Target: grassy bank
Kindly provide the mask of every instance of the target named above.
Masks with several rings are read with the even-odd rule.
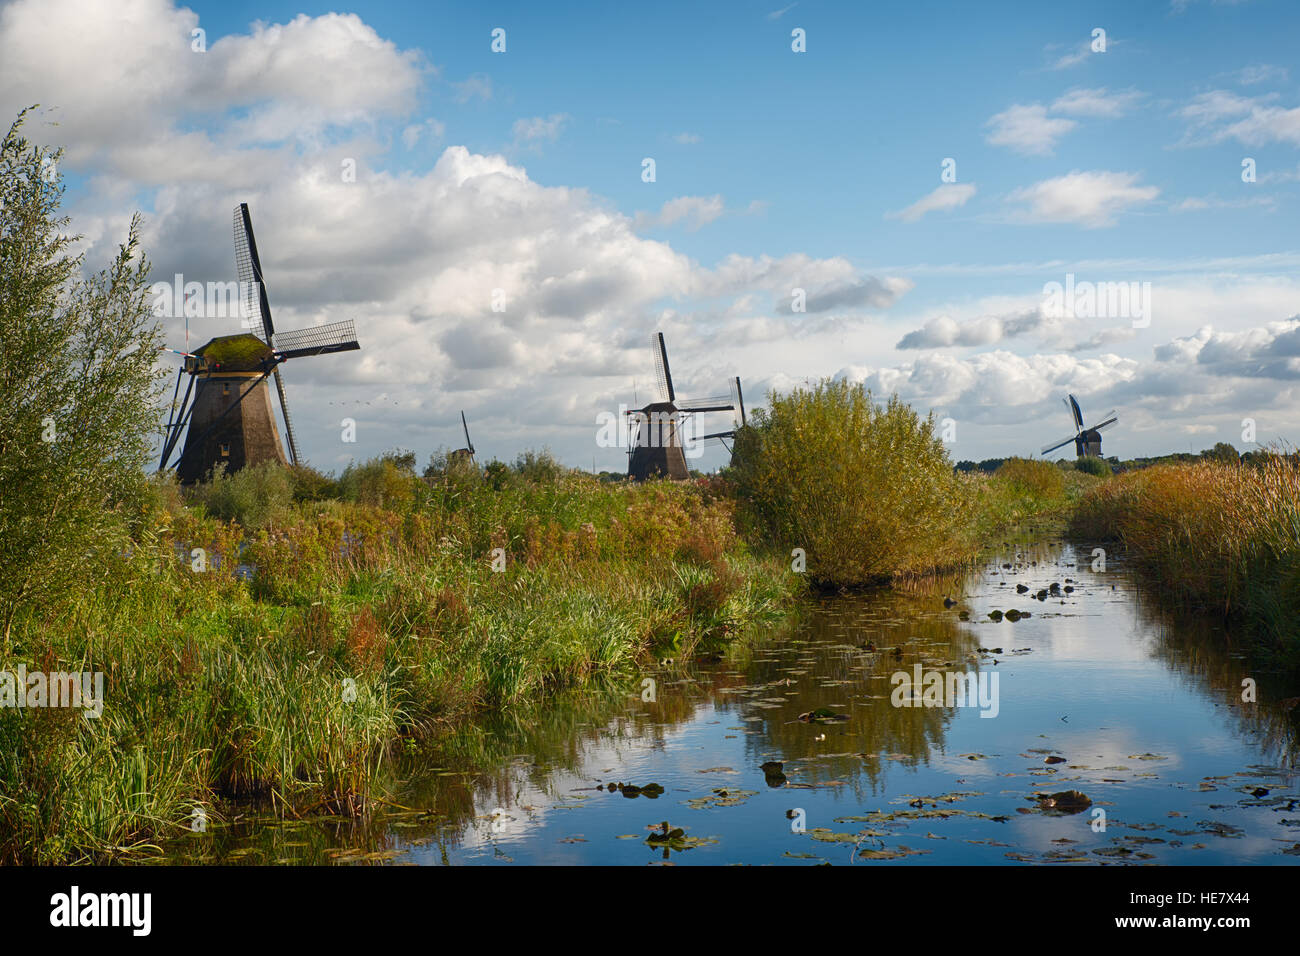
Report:
[[[787,561],[761,555],[736,538],[730,501],[703,484],[612,485],[527,462],[492,477],[454,471],[423,482],[387,460],[347,472],[336,488],[276,469],[250,470],[202,491],[202,503],[187,505],[166,485],[135,506],[133,545],[117,558],[106,583],[69,601],[24,611],[3,666],[55,671],[103,671],[107,702],[98,721],[66,709],[0,710],[0,859],[39,862],[128,857],[189,826],[196,806],[215,820],[227,798],[266,797],[284,808],[358,812],[372,796],[386,755],[394,747],[415,748],[478,711],[538,697],[598,674],[635,678],[637,661],[692,653],[781,613],[802,585]],[[256,567],[250,581],[240,578],[237,563]],[[344,498],[309,499],[323,490]]]
[[[1107,480],[1073,467],[1063,468],[1045,461],[1009,458],[991,475],[974,472],[961,475],[967,493],[972,499],[972,519],[967,532],[975,547],[991,544],[999,533],[1033,520],[1054,528],[1065,528],[1074,510],[1089,491]]]
[[[1098,485],[1080,500],[1071,524],[1073,532],[1095,539],[1117,541],[1124,546],[1135,568],[1152,586],[1153,593],[1172,608],[1241,620],[1264,635],[1293,667],[1300,662],[1300,648],[1295,625],[1300,606],[1300,472],[1294,456],[1267,455],[1248,465],[1213,462],[1158,466],[1123,474]]]

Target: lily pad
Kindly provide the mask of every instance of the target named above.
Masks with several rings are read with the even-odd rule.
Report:
[[[1044,794],[1037,797],[1040,809],[1063,814],[1075,814],[1081,812],[1092,805],[1092,800],[1085,794],[1076,790],[1069,790],[1050,794]]]

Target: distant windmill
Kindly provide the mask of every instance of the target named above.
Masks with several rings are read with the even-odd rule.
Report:
[[[722,411],[735,411],[738,404],[723,397],[678,401],[672,381],[663,333],[656,333],[651,339],[660,398],[641,408],[628,411],[630,429],[635,427],[636,433],[630,449],[628,476],[638,482],[656,476],[678,479],[690,478],[682,445],[682,422],[688,414]],[[734,433],[724,432],[711,437],[726,437]]]
[[[1045,447],[1041,453],[1045,455],[1074,441],[1077,457],[1101,457],[1101,431],[1116,423],[1118,419],[1115,410],[1109,411],[1100,423],[1089,428],[1084,428],[1081,408],[1072,393],[1067,400],[1063,400],[1071,414],[1076,431],[1075,435]]]
[[[256,314],[258,335],[244,333],[216,337],[192,353],[182,353],[185,362],[178,374],[171,412],[165,431],[159,471],[166,470],[183,432],[186,440],[181,456],[174,466],[182,483],[192,483],[207,478],[216,464],[224,463],[229,473],[267,460],[298,464],[299,458],[279,366],[289,359],[360,349],[352,320],[276,334],[247,206],[241,203],[233,215],[236,258],[246,314]],[[286,461],[265,381],[274,375],[285,426],[289,455]],[[190,376],[183,401],[176,403],[181,377]]]
[[[452,451],[449,456],[451,459],[466,459],[472,463],[474,462],[475,450],[469,435],[467,423],[462,409],[461,414],[463,427],[466,440],[466,447]]]

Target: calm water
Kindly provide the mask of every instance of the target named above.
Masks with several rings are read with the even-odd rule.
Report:
[[[978,573],[911,591],[815,601],[800,621],[716,662],[668,662],[618,687],[598,688],[467,730],[434,760],[405,767],[391,807],[364,825],[322,816],[287,824],[250,818],[191,837],[172,858],[214,862],[481,864],[791,864],[882,865],[1058,863],[1300,864],[1300,708],[1277,703],[1300,692],[1256,667],[1221,634],[1168,623],[1150,609],[1113,554],[1107,573],[1091,572],[1091,551],[1060,542],[1009,544],[1002,555]],[[893,706],[891,674],[924,670],[976,672],[997,692],[996,709]],[[1042,798],[1067,791],[1082,792],[1091,804],[1061,810]],[[837,722],[800,721],[800,715],[822,709],[848,718]],[[1068,581],[1074,592],[1034,599],[1035,591]],[[989,620],[990,610],[1031,612],[1017,622]],[[1242,703],[1242,679],[1257,681],[1259,702]],[[665,823],[676,838],[656,843]]]

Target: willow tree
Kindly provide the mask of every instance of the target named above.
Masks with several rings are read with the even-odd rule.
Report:
[[[755,410],[748,426],[736,432],[731,471],[745,516],[764,537],[785,549],[803,549],[808,577],[822,587],[857,587],[952,567],[970,556],[970,500],[936,432],[934,416],[923,417],[895,395],[882,405],[863,386],[841,380],[824,380],[810,388],[768,396],[768,410]]]
[[[160,329],[148,303],[147,263],[138,249],[139,217],[133,217],[126,240],[108,266],[96,274],[83,273],[83,255],[73,253],[80,236],[66,234],[69,218],[58,215],[65,190],[57,167],[62,153],[41,148],[20,135],[26,110],[11,125],[0,146],[0,631],[7,649],[14,624],[27,609],[51,613],[78,587],[92,586],[110,558],[125,548],[120,505],[139,488],[158,423],[159,374],[155,364]]]

